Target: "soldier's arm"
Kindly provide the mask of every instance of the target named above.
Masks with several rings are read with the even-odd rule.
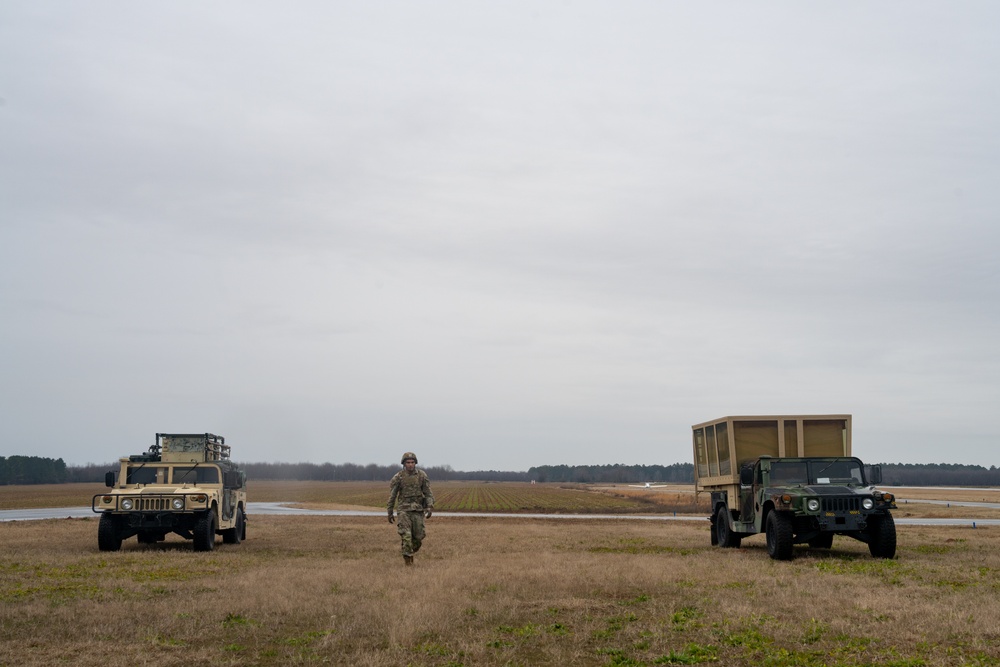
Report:
[[[387,510],[390,514],[395,506],[400,487],[399,484],[398,476],[394,476],[390,483],[390,494],[387,506]]]
[[[434,497],[429,484],[429,478],[425,475],[422,480],[422,492],[423,494],[425,507],[430,510],[434,505]]]

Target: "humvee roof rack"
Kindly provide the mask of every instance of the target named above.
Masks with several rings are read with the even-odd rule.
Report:
[[[181,434],[157,433],[154,445],[150,450],[163,456],[164,460],[173,459],[175,454],[181,460],[186,460],[189,455],[194,452],[203,453],[203,461],[217,461],[230,460],[230,446],[224,444],[224,437],[209,433],[193,434]]]

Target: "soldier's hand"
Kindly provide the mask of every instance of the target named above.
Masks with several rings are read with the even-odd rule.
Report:
[[[426,509],[425,513],[425,518],[431,518],[432,514],[432,510],[430,509]]]
[[[390,523],[394,523],[395,519],[393,513],[390,512],[388,515],[388,522]]]

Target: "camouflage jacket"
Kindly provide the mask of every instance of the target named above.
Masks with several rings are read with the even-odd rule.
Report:
[[[428,477],[423,470],[416,469],[411,473],[404,469],[397,473],[390,482],[390,494],[387,506],[387,511],[392,512],[394,508],[398,511],[420,511],[433,508],[434,498],[431,491]]]

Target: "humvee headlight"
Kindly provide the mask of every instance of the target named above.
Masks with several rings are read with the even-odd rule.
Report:
[[[866,510],[871,510],[874,506],[874,502],[872,498],[865,498],[862,502],[862,507]]]
[[[121,504],[121,508],[125,510],[131,510],[133,507],[133,501],[127,498],[122,500]]]
[[[807,501],[807,509],[810,511],[815,512],[819,510],[820,506],[820,500],[813,498]]]
[[[184,502],[183,498],[176,498],[172,501],[172,505],[175,510],[180,510],[184,508]]]

